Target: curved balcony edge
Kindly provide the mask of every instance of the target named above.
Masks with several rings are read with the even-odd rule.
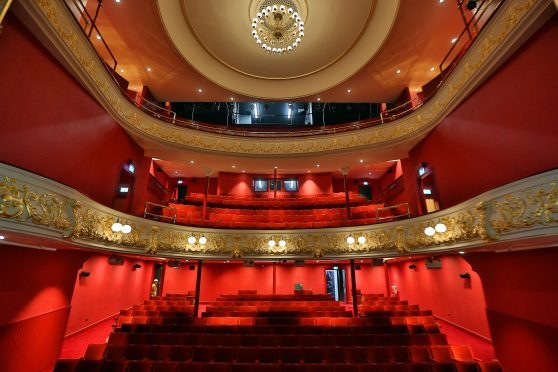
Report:
[[[517,0],[506,1],[497,13],[433,97],[411,114],[386,124],[335,134],[301,137],[253,138],[212,133],[176,126],[150,116],[128,101],[110,75],[62,1],[32,0],[21,0],[14,8],[17,14],[27,25],[40,33],[40,37],[62,63],[124,129],[138,141],[155,142],[172,148],[221,154],[287,156],[332,153],[366,148],[370,150],[383,149],[397,145],[410,148],[423,138],[515,51],[541,24],[553,1]]]
[[[431,214],[400,221],[353,227],[308,229],[304,230],[244,230],[195,228],[150,220],[122,213],[99,204],[73,189],[54,181],[8,165],[0,163],[0,188],[2,195],[0,202],[0,227],[7,237],[2,244],[71,249],[78,247],[114,253],[139,255],[163,258],[238,259],[285,259],[391,257],[419,254],[433,255],[440,252],[475,249],[496,251],[501,250],[538,248],[558,244],[558,169],[523,179],[489,191],[451,208]],[[441,224],[445,224],[446,230],[427,237],[424,229]],[[111,231],[115,222],[132,226],[129,234]],[[270,247],[267,242],[271,239],[287,241],[285,246]],[[351,234],[357,242],[348,245],[347,238]],[[208,243],[201,245],[198,239],[204,235]],[[365,236],[365,243],[357,243],[360,236]],[[196,238],[195,244],[187,241],[192,235]]]

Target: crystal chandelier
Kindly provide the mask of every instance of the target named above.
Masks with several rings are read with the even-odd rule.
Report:
[[[283,54],[287,52],[291,52],[299,46],[304,36],[304,24],[296,6],[293,1],[285,0],[267,0],[262,3],[258,12],[252,21],[252,35],[258,46],[268,53],[277,54]]]

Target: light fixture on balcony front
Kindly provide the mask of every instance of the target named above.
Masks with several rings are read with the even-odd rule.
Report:
[[[191,244],[195,244],[197,239],[194,237],[196,236],[190,235],[187,240],[188,243]]]
[[[429,226],[427,227],[426,227],[424,231],[425,235],[429,236],[430,237],[434,236],[436,232],[436,231],[433,227]]]
[[[131,232],[132,231],[132,227],[128,224],[123,224],[125,225],[122,225],[121,231],[123,234],[127,234]]]
[[[354,244],[355,242],[355,238],[351,235],[349,235],[346,240],[348,244]]]
[[[279,241],[279,245],[280,247],[284,247],[286,246],[286,242],[282,236],[281,239]]]
[[[357,240],[359,244],[363,244],[367,241],[366,240],[365,236],[359,236]]]
[[[257,13],[252,20],[252,36],[258,46],[268,53],[277,54],[284,54],[287,52],[291,52],[299,46],[304,36],[304,23],[299,13],[300,9],[296,0],[265,0],[260,5]]]
[[[199,239],[199,243],[202,245],[205,245],[207,243],[207,239],[206,237],[202,235]]]
[[[112,224],[111,229],[114,232],[121,232],[123,226],[118,220]]]
[[[437,223],[434,228],[436,232],[441,233],[443,233],[447,231],[447,227],[446,225],[442,223]]]
[[[271,239],[268,241],[268,246],[270,247],[274,247],[276,244],[275,240]]]

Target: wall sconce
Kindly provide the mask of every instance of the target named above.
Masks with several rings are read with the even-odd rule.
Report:
[[[426,235],[430,237],[434,236],[437,233],[444,233],[447,231],[447,227],[446,225],[442,223],[439,223],[434,226],[435,227],[427,226],[424,231],[425,235]]]

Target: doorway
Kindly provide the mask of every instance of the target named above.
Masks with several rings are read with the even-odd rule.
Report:
[[[327,293],[331,296],[337,301],[346,301],[346,288],[345,271],[344,269],[340,269],[336,266],[334,266],[333,269],[325,269],[326,281],[326,287]]]

